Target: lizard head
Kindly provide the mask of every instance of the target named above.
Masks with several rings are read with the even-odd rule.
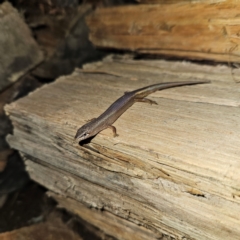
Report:
[[[88,138],[92,137],[98,133],[99,131],[96,124],[97,124],[96,118],[94,118],[88,121],[88,122],[78,129],[74,139],[75,139],[75,141],[79,143],[84,140]]]
[[[84,125],[78,129],[76,134],[75,137],[75,141],[79,142],[77,143],[81,142],[81,141],[86,139],[90,137],[90,129],[88,125],[89,124],[86,124]]]

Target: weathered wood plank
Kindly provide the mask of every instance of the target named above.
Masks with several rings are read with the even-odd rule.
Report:
[[[32,68],[39,64],[43,59],[43,55],[34,39],[33,38],[30,31],[28,27],[18,13],[12,6],[9,2],[5,2],[0,5],[0,91],[17,80],[23,75]]]
[[[230,76],[221,79],[215,70],[217,76],[211,76],[212,84],[189,86],[161,91],[149,96],[158,102],[157,106],[136,103],[115,122],[120,137],[112,138],[112,131],[106,130],[99,134],[88,144],[81,146],[73,145],[72,141],[78,127],[87,120],[97,116],[126,91],[158,82],[193,80],[194,77],[175,73],[171,74],[171,63],[168,70],[161,71],[161,61],[156,71],[143,62],[132,61],[125,69],[122,62],[109,63],[109,70],[106,63],[96,64],[92,67],[88,66],[83,71],[77,70],[73,75],[64,77],[49,85],[45,86],[26,97],[6,106],[6,110],[10,117],[14,126],[14,135],[7,137],[11,146],[21,151],[30,161],[26,162],[29,172],[33,179],[39,182],[53,191],[72,198],[94,208],[103,209],[148,228],[155,232],[163,232],[176,238],[181,237],[201,239],[235,239],[240,235],[239,228],[240,218],[236,213],[240,211],[239,186],[239,136],[240,132],[239,117],[240,111],[237,85]],[[197,76],[206,80],[208,75],[203,69],[202,74],[198,68]]]
[[[59,207],[67,209],[72,212],[76,214],[89,223],[100,229],[104,230],[105,233],[118,239],[135,240],[143,240],[141,239],[150,240],[159,239],[164,236],[160,234],[155,234],[151,231],[143,227],[139,226],[124,219],[116,216],[106,211],[92,210],[88,208],[84,205],[77,201],[76,200],[64,197],[62,195],[58,195],[48,191],[48,195],[54,198],[59,203]]]
[[[6,89],[0,93],[0,195],[7,194],[23,187],[29,179],[28,175],[25,170],[25,166],[20,157],[17,153],[17,151],[13,151],[9,146],[5,139],[8,134],[12,133],[13,127],[10,120],[5,114],[4,109],[4,105],[14,101],[21,97],[25,96],[31,91],[32,91],[41,85],[35,78],[29,76],[25,76],[19,80],[14,83]]]
[[[125,6],[109,8],[100,8],[94,13],[86,19],[90,30],[90,39],[96,46],[106,48],[124,49],[141,53],[160,54],[195,59],[208,59],[217,61],[232,62],[240,62],[239,39],[238,35],[240,22],[238,16],[239,2],[231,0],[219,3],[205,2],[195,4],[177,4],[141,5]],[[222,14],[224,11],[224,19]]]
[[[214,3],[225,2],[229,0],[138,0],[136,1],[141,3],[148,4],[171,4],[175,3],[182,4],[191,4],[203,2],[212,3],[210,4]]]
[[[161,221],[157,220],[159,212],[155,212],[153,208],[142,202],[137,201],[130,197],[121,194],[114,190],[107,189],[95,183],[90,182],[78,177],[74,174],[70,174],[66,172],[57,170],[46,163],[43,165],[37,164],[39,160],[28,155],[22,154],[26,162],[28,170],[32,178],[44,186],[48,186],[50,190],[58,193],[62,196],[69,197],[83,203],[90,208],[95,208],[104,212],[100,218],[106,218],[104,222],[108,223],[112,218],[119,222],[114,226],[119,225],[119,228],[130,228],[132,223],[127,224],[124,220],[121,224],[117,219],[120,217],[143,227],[139,229],[136,225],[131,228],[137,230],[136,234],[136,238],[142,236],[142,239],[159,239],[162,234],[160,230],[165,234],[175,239],[182,239],[182,233],[173,228],[173,229],[166,227]],[[82,217],[86,213],[84,212],[78,213],[81,208],[75,209],[75,203],[73,202],[74,205],[67,208]],[[108,228],[99,224],[98,227],[110,234],[115,229]],[[119,235],[115,234],[118,239],[129,239],[129,235],[125,236],[124,234]],[[86,221],[97,224],[92,218],[87,217]],[[64,205],[64,201],[61,201],[60,197],[55,196],[57,201]],[[148,218],[144,218],[151,215],[155,222],[150,222]],[[39,176],[45,176],[49,176],[47,179]],[[184,237],[190,238],[185,233]],[[69,202],[70,206],[72,200],[70,198]],[[149,234],[147,229],[152,230]],[[37,167],[39,171],[34,171]],[[91,216],[96,213],[94,211]],[[119,217],[114,217],[115,214]],[[110,173],[104,172],[108,175]],[[53,196],[55,194],[49,194]],[[146,236],[148,233],[148,238]],[[84,211],[88,211],[84,209]],[[109,217],[107,217],[109,213]]]

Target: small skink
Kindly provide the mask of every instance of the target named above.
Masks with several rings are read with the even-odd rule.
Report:
[[[118,99],[104,112],[98,117],[91,120],[81,127],[78,130],[75,136],[75,139],[78,143],[84,140],[94,136],[103,130],[107,128],[111,128],[115,137],[117,134],[116,128],[112,125],[124,112],[136,102],[144,102],[152,104],[157,104],[156,102],[146,98],[145,97],[150,94],[156,91],[165,89],[175,87],[186,85],[191,85],[209,83],[209,81],[186,81],[184,82],[173,82],[161,83],[148,86],[130,92],[126,92],[123,96]]]

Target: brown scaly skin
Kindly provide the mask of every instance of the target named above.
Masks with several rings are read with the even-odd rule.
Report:
[[[117,136],[116,129],[112,124],[130,107],[136,102],[146,102],[152,104],[157,104],[156,102],[146,98],[145,97],[150,94],[156,91],[174,87],[177,87],[187,85],[191,85],[208,83],[211,81],[186,81],[184,82],[175,82],[161,83],[148,86],[126,93],[121,97],[114,102],[109,108],[98,117],[93,119],[78,129],[78,130],[75,136],[75,139],[78,143],[93,136],[94,136],[103,130],[107,128],[111,128],[113,130],[114,136]]]

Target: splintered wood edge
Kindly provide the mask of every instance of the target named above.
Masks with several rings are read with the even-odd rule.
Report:
[[[217,234],[218,228],[211,229],[212,226],[209,226],[209,223],[214,220],[214,226],[224,226],[223,234],[228,234],[229,229],[232,229],[233,234],[237,234],[239,230],[236,227],[238,220],[234,219],[234,212],[239,206],[239,199],[233,199],[234,197],[230,194],[233,187],[237,188],[237,181],[233,183],[233,179],[239,176],[236,173],[234,168],[235,158],[228,160],[224,155],[220,163],[216,167],[216,171],[214,175],[218,177],[215,179],[213,174],[209,174],[210,169],[207,168],[213,164],[219,161],[214,162],[210,162],[205,165],[206,161],[204,163],[204,156],[199,158],[202,162],[196,162],[193,164],[199,164],[201,168],[193,168],[198,170],[191,172],[190,168],[186,169],[183,173],[187,180],[191,181],[195,184],[196,188],[193,186],[189,186],[186,190],[180,182],[176,183],[171,179],[169,181],[158,176],[157,175],[152,178],[147,176],[147,178],[141,178],[141,176],[137,176],[138,173],[134,173],[134,168],[132,172],[136,175],[127,175],[127,167],[123,165],[122,169],[118,168],[118,163],[116,159],[115,165],[113,164],[109,167],[111,163],[107,158],[102,160],[101,158],[93,154],[89,150],[89,154],[93,158],[92,162],[86,164],[84,161],[88,160],[88,155],[86,155],[86,149],[83,150],[82,147],[75,148],[64,145],[65,148],[68,148],[69,152],[64,149],[62,144],[66,143],[66,135],[70,129],[67,129],[65,133],[59,132],[60,129],[62,132],[63,121],[62,115],[57,117],[57,122],[55,122],[56,116],[52,112],[58,105],[54,105],[49,107],[49,112],[48,116],[40,114],[37,108],[34,116],[36,121],[35,124],[40,122],[43,123],[47,122],[47,127],[54,125],[57,125],[56,134],[57,138],[49,139],[54,135],[48,135],[48,129],[50,128],[42,129],[39,133],[40,126],[37,125],[37,127],[33,125],[36,129],[35,135],[30,132],[25,132],[25,128],[21,129],[22,125],[27,124],[31,126],[31,121],[33,117],[27,110],[31,108],[33,109],[37,107],[34,105],[32,99],[35,98],[28,97],[6,106],[6,110],[7,110],[13,115],[12,118],[16,124],[16,136],[11,137],[17,149],[25,151],[35,157],[39,156],[39,162],[49,161],[47,163],[54,165],[60,168],[58,170],[68,166],[75,167],[74,171],[75,176],[82,177],[85,181],[89,181],[86,186],[92,185],[89,182],[94,180],[96,185],[99,184],[99,189],[100,187],[104,188],[103,192],[107,195],[106,191],[114,194],[116,190],[115,187],[120,186],[116,184],[117,181],[122,184],[121,193],[123,195],[116,195],[119,196],[124,196],[124,194],[130,198],[134,196],[136,201],[131,200],[134,204],[137,200],[139,205],[144,203],[146,207],[153,208],[148,212],[152,215],[147,217],[158,227],[166,223],[168,229],[177,228],[189,233],[189,231],[192,235],[197,236],[206,232],[205,236],[210,233]],[[131,143],[130,150],[126,148],[122,148],[123,153],[125,150],[129,155],[133,154],[132,155],[140,158],[141,164],[146,166],[145,170],[148,174],[148,167],[151,168],[149,159],[154,157],[154,162],[156,159],[156,165],[164,163],[165,162],[158,162],[158,156],[152,155],[150,147],[147,152],[142,145],[139,147],[142,152],[138,151],[138,156],[135,155],[136,151],[133,149],[135,142],[134,142],[137,137],[136,133],[132,136],[128,136],[127,130],[125,133],[126,139],[123,141]],[[41,96],[40,91],[44,91],[49,94],[48,97],[52,96],[50,93],[52,89],[62,89],[66,86],[64,81],[70,80],[71,78],[73,82],[77,80],[78,75],[79,74],[75,73],[67,78],[65,77],[59,78],[58,80],[50,85],[47,85],[31,94],[36,94],[36,96],[30,95],[37,98],[39,106],[43,106],[45,107],[49,105],[47,101],[44,102],[39,96]],[[64,114],[69,113],[72,117],[73,115],[72,111],[77,111],[79,103],[77,97],[74,104],[62,101],[59,110],[60,112],[64,111]],[[97,137],[93,142],[110,149],[114,151],[118,147],[114,139],[110,138],[110,140],[106,138],[100,139],[102,138]],[[212,107],[208,109],[212,112],[214,108],[218,116],[224,115],[224,109],[227,116],[226,121],[235,121],[236,115],[231,120],[230,112],[231,109],[226,107],[218,106],[208,105]],[[53,184],[54,191],[58,186],[57,184],[61,184],[61,181],[57,181],[49,184],[48,179],[52,177],[50,176],[43,179],[40,179],[44,177],[39,175],[41,167],[34,167],[33,170],[35,175],[35,180],[39,181],[43,181],[44,185]],[[172,162],[171,153],[171,148],[168,154],[168,149],[165,158],[171,162],[172,167],[168,163],[167,167],[171,167],[173,171],[182,170],[184,165],[186,165],[186,158],[178,162],[175,167],[175,162]],[[149,113],[142,111],[139,112],[139,108],[137,106],[130,109],[132,113],[137,113],[137,116],[150,116],[158,110],[156,109],[148,109]],[[168,109],[173,105],[177,105],[176,103],[172,104],[174,100],[163,100],[163,109],[168,115]],[[75,193],[75,189],[71,189],[71,182],[65,181],[62,186],[65,192],[69,193],[71,191]],[[51,158],[47,160],[46,153],[42,153],[39,147],[41,142],[47,145],[43,148],[48,151],[48,153]],[[118,123],[122,122],[122,126],[126,126],[127,122],[129,122],[129,114],[126,114],[125,117],[121,118]],[[196,103],[182,102],[178,104],[178,108],[185,107],[189,112],[188,104],[192,105]],[[60,164],[60,157],[65,158],[63,157],[69,157],[69,162]],[[195,208],[197,204],[202,211],[197,218],[194,213],[199,210]],[[100,149],[104,156],[108,153],[105,149],[101,150],[99,146],[97,154],[99,155],[101,154]],[[218,152],[215,147],[212,152],[207,152],[206,154],[214,154],[214,156],[218,156],[217,154]],[[202,149],[207,149],[210,144],[205,141],[201,144],[203,144]],[[212,128],[215,132],[217,126],[211,122],[211,124],[205,126]],[[221,174],[221,171],[218,171],[218,167],[224,166],[222,165],[226,166],[226,170],[224,167],[224,174]],[[139,215],[139,219],[143,222],[147,222],[148,219],[142,219],[142,213],[138,213]],[[219,224],[216,220],[218,216],[223,216],[223,219]],[[219,208],[219,205],[224,206],[222,210],[216,215],[217,210],[215,210]],[[202,113],[209,113],[205,110],[206,106],[201,105]],[[225,120],[222,117],[216,120],[219,124]],[[18,114],[24,112],[24,119],[19,118]],[[174,114],[179,116],[180,112],[174,112],[173,118],[169,120],[175,120]],[[171,216],[167,216],[162,213],[170,213],[173,208],[173,212]],[[50,166],[46,172],[50,174],[45,174],[44,176],[50,175],[51,170]],[[67,175],[60,174],[58,178],[63,178],[69,176]],[[206,174],[206,178],[201,178],[200,174],[204,174],[202,173]],[[160,139],[168,141],[169,133],[165,138],[167,139],[162,138]],[[205,154],[200,148],[198,154]],[[198,176],[195,178],[189,178],[189,173],[191,173],[191,176]],[[205,223],[199,223],[205,218],[207,219]],[[194,108],[190,111],[195,112],[201,109],[194,109]],[[77,167],[79,167],[80,172],[82,168],[82,173],[77,172]],[[71,112],[65,112],[65,110],[71,108]],[[68,153],[71,155],[63,155],[62,157],[61,153]],[[189,162],[191,165],[192,156],[189,157]],[[197,219],[200,222],[192,222],[193,219]],[[110,178],[114,180],[114,176],[116,177],[115,181],[109,181]],[[95,81],[102,79],[93,77]],[[111,193],[111,197],[109,194],[109,199],[114,199]],[[118,211],[118,209],[114,208],[116,206],[111,206],[114,210]],[[55,99],[56,104],[58,104],[58,102],[60,99]],[[226,165],[231,160],[232,165]],[[189,215],[183,216],[188,211],[189,211]],[[89,172],[85,172],[83,171],[88,168]],[[180,203],[176,201],[179,201],[179,195],[181,196]],[[34,142],[30,137],[35,137]],[[100,181],[101,176],[103,179],[100,185]],[[224,196],[219,194],[223,192],[225,194]],[[68,82],[69,86],[73,83],[72,82]],[[228,179],[226,173],[230,174]],[[99,107],[95,106],[94,111]],[[30,138],[25,139],[23,138],[27,136]],[[155,139],[158,138],[155,136],[151,136]],[[89,201],[96,201],[91,198]],[[36,141],[36,136],[40,137]],[[158,167],[165,166],[164,165],[158,165]],[[99,171],[95,176],[95,171]],[[83,189],[83,184],[79,186]],[[99,200],[99,205],[103,203]],[[143,211],[143,207],[138,208]],[[183,224],[182,219],[186,219]],[[183,133],[177,132],[182,136]],[[221,132],[223,129],[217,129]],[[85,176],[86,173],[91,176]],[[104,172],[103,176],[99,175]],[[85,189],[86,192],[91,190]],[[185,88],[183,90],[189,92]],[[207,116],[215,116],[211,114]],[[76,122],[80,119],[76,118]],[[199,122],[200,122],[202,118],[199,118]],[[51,132],[51,134],[55,134],[55,132]],[[232,189],[226,188],[230,186]],[[183,205],[187,202],[187,206]],[[185,110],[184,113],[182,116],[185,116]],[[174,128],[169,130],[174,131]],[[235,141],[237,146],[238,141]],[[198,224],[201,224],[198,229]],[[133,87],[135,83],[130,86]],[[73,158],[77,156],[76,160]],[[115,199],[117,203],[117,200],[115,195]],[[203,120],[207,117],[204,116]],[[104,195],[105,199],[108,198]],[[177,203],[176,207],[173,206]],[[77,79],[73,79],[74,76]],[[164,126],[168,127],[168,124]],[[43,133],[43,136],[39,135]],[[231,145],[231,151],[233,146]],[[144,156],[144,150],[146,153]],[[109,159],[111,156],[109,153]],[[146,157],[148,153],[150,155]],[[133,167],[130,164],[129,167]],[[124,187],[130,187],[125,189]],[[79,188],[76,191],[80,191]],[[105,78],[104,74],[102,77]],[[141,131],[141,125],[140,128],[138,127]],[[129,192],[126,193],[127,189]],[[46,142],[46,137],[48,138]],[[150,140],[154,142],[155,140]],[[33,159],[32,163],[35,161]],[[90,171],[92,175],[89,174]],[[63,181],[65,179],[60,179]],[[69,185],[66,187],[67,183]],[[132,195],[129,197],[130,193]],[[64,105],[64,108],[61,106]],[[218,147],[222,145],[218,145]],[[205,140],[204,138],[201,139]],[[106,174],[111,173],[108,175]],[[151,145],[152,148],[152,142]]]
[[[48,196],[53,198],[59,203],[58,208],[64,208],[78,215],[78,216],[96,227],[102,229],[106,233],[118,239],[131,240],[140,240],[144,239],[149,240],[155,240],[161,238],[163,234],[158,234],[151,231],[147,229],[115,215],[107,211],[102,210],[102,211],[97,210],[88,208],[81,203],[73,199],[64,197],[64,196],[48,191],[47,194]]]
[[[98,9],[91,15],[87,17],[86,21],[90,30],[90,39],[96,46],[104,48],[111,48],[129,50],[134,52],[154,54],[156,55],[163,54],[167,56],[172,56],[183,57],[191,59],[207,59],[219,61],[234,62],[240,62],[239,52],[237,38],[237,27],[239,23],[237,17],[235,1],[220,1],[220,3],[214,4],[208,1],[201,2],[197,4],[185,3],[150,5],[144,4],[140,5],[115,7],[102,9]],[[223,20],[220,15],[221,10],[226,12],[226,16]],[[116,22],[117,16],[122,16],[120,21]],[[148,19],[144,23],[142,19]],[[200,34],[200,38],[196,37]]]

